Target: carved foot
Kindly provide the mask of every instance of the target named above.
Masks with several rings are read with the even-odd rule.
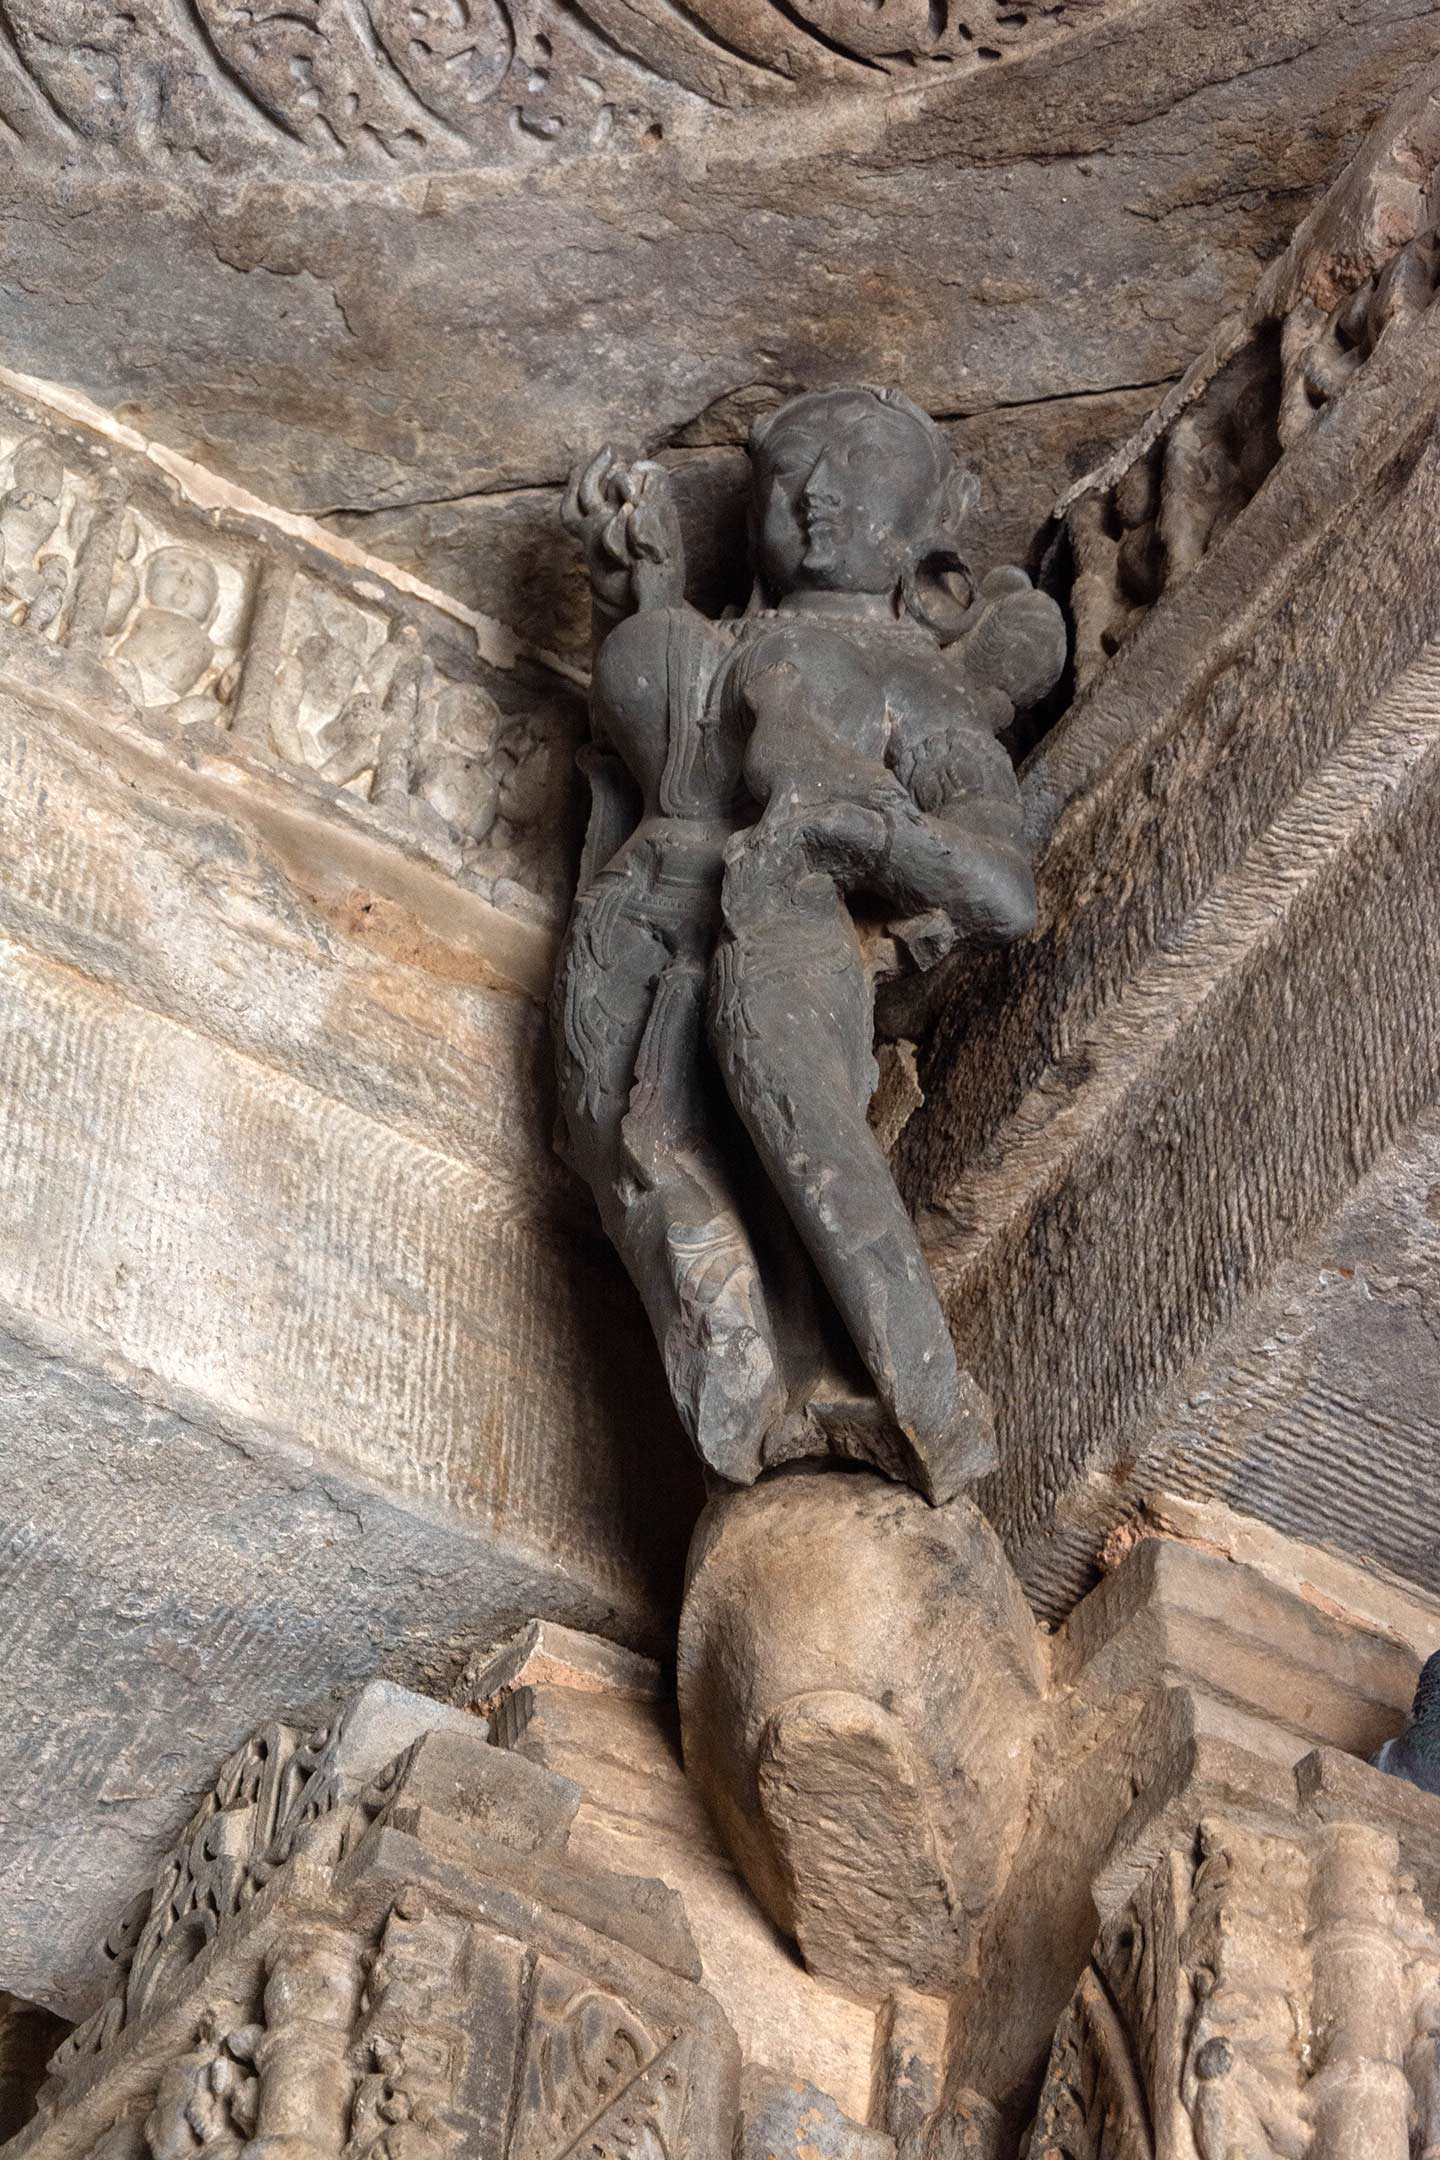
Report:
[[[876,1395],[845,1387],[843,1382],[823,1383],[797,1413],[788,1417],[765,1444],[766,1467],[828,1455],[864,1464],[922,1494],[933,1505],[954,1499],[967,1485],[998,1466],[990,1402],[967,1372],[960,1372],[953,1416],[942,1430],[916,1438],[905,1433]]]
[[[957,1957],[951,1922],[954,1900],[942,1852],[943,1837],[937,1774],[898,1718],[879,1704],[853,1692],[833,1688],[797,1696],[770,1716],[761,1734],[757,1776],[762,1809],[790,1884],[794,1934],[807,1963],[819,1971],[842,1973],[860,1941],[868,1947],[867,1964],[878,1981],[921,1988],[953,1982]]]
[[[783,1392],[764,1314],[764,1299],[754,1262],[731,1217],[720,1215],[701,1225],[671,1225],[665,1239],[680,1312],[665,1336],[664,1357],[671,1392],[703,1461],[721,1476],[740,1486],[751,1483],[761,1471],[763,1438],[782,1410]]]
[[[742,1328],[713,1339],[698,1362],[687,1356],[687,1370],[694,1370],[694,1385],[681,1392],[672,1367],[669,1374],[675,1397],[691,1419],[694,1443],[704,1463],[733,1484],[750,1485],[761,1471],[761,1440],[780,1392],[774,1360],[764,1338],[752,1328]]]

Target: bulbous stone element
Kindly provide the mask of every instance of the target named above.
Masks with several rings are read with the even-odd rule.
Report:
[[[712,1498],[696,1533],[680,1634],[678,1680],[686,1763],[753,1892],[778,1926],[797,1940],[810,1970],[867,1999],[899,1987],[953,1987],[1004,1883],[1023,1814],[1044,1671],[1039,1634],[993,1530],[966,1498],[932,1509],[912,1492],[867,1473],[795,1468],[740,1494]]]

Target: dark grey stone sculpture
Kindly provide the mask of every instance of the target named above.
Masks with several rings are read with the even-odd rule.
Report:
[[[1059,676],[1066,646],[1060,611],[1016,569],[994,571],[976,590],[956,545],[976,485],[927,414],[894,391],[846,387],[793,397],[752,434],[754,593],[743,616],[714,622],[685,604],[681,537],[663,470],[604,449],[573,481],[566,519],[587,547],[597,630],[588,770],[594,801],[577,897],[556,980],[555,1017],[564,1149],[594,1190],[605,1225],[647,1305],[678,1411],[706,1464],[738,1484],[785,1457],[834,1451],[864,1457],[940,1499],[994,1463],[984,1399],[961,1371],[915,1232],[871,1128],[873,979],[896,949],[929,966],[960,940],[995,944],[1027,933],[1036,908],[1015,778],[997,735]]]

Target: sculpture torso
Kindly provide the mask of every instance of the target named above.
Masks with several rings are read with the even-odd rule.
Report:
[[[618,869],[641,854],[680,854],[718,878],[725,839],[779,795],[820,803],[882,786],[885,767],[927,742],[943,742],[954,786],[947,806],[963,818],[965,801],[1011,810],[1019,834],[1019,791],[1009,759],[994,738],[1012,712],[1002,694],[967,682],[962,659],[940,649],[916,624],[852,622],[774,611],[714,623],[684,605],[631,616],[612,633],[599,654],[593,693],[596,733],[623,761],[642,794],[642,820],[609,866]],[[766,678],[790,670],[803,697],[788,699],[783,716],[771,716],[759,691]]]

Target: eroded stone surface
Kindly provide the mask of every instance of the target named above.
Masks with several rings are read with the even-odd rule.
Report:
[[[680,1896],[701,1963],[703,1983],[724,2008],[759,2087],[746,2104],[764,2114],[775,2104],[793,2128],[806,2117],[802,2094],[825,2096],[818,2118],[842,2136],[871,2118],[877,2014],[806,1971],[735,1873],[732,1860],[716,1837],[698,1787],[682,1770],[674,1702],[659,1665],[548,1621],[529,1625],[512,1643],[476,1659],[455,1691],[457,1700],[483,1706],[504,1745],[574,1782],[585,1794],[571,1834],[571,1851],[600,1869],[655,1874]]]
[[[711,1502],[696,1536],[682,1622],[678,1679],[688,1768],[760,1903],[799,1943],[811,1969],[872,2000],[894,1988],[953,1985],[1007,1873],[1027,1781],[1043,1670],[1041,1644],[992,1531],[965,1499],[937,1509],[867,1474],[805,1469]]]

